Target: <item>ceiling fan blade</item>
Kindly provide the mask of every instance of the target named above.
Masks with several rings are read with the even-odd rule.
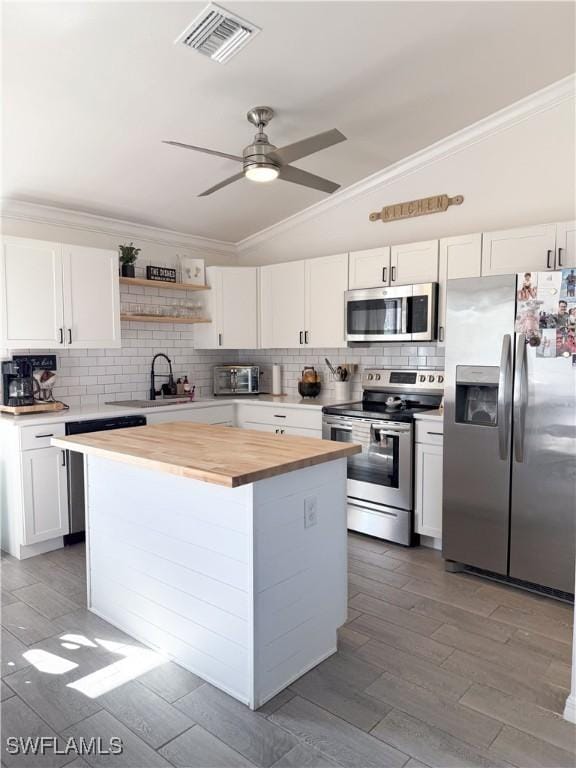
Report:
[[[198,195],[199,196],[207,196],[232,183],[243,178],[245,173],[241,172],[228,178],[208,189]]]
[[[192,150],[228,159],[243,162],[243,158],[239,156],[226,153],[202,147],[187,144],[175,141],[162,141],[162,143]]]
[[[347,139],[338,129],[333,129],[309,137],[271,152],[270,156],[283,164],[288,164],[341,142]]]
[[[289,165],[279,167],[279,178],[286,181],[322,191],[330,194],[339,189],[340,185],[326,179]]]

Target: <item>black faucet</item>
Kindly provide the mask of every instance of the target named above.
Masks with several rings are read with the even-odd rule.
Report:
[[[174,383],[172,366],[171,361],[164,353],[159,353],[153,356],[151,367],[150,380],[150,399],[155,401],[156,397],[155,378],[157,375],[166,376],[166,374],[155,374],[155,363],[158,357],[162,357],[167,361],[169,366],[168,385],[172,391]]]

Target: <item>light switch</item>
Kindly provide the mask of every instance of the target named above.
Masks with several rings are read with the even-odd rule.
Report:
[[[318,511],[317,508],[317,497],[315,496],[305,498],[304,503],[304,527],[307,528],[311,527],[317,524]]]

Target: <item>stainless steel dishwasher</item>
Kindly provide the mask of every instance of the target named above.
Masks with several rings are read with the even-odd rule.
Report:
[[[70,545],[85,539],[85,494],[84,471],[84,456],[80,453],[68,450],[66,459],[68,470],[67,478],[68,490],[69,533],[64,538],[64,543]],[[65,428],[66,435],[74,435],[93,432],[141,426],[146,425],[146,417],[139,415],[112,417],[66,423]]]

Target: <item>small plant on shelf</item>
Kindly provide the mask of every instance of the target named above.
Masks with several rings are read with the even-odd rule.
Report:
[[[123,277],[135,277],[135,272],[134,265],[141,250],[141,249],[134,246],[133,241],[128,245],[118,245],[120,255],[121,273]]]

